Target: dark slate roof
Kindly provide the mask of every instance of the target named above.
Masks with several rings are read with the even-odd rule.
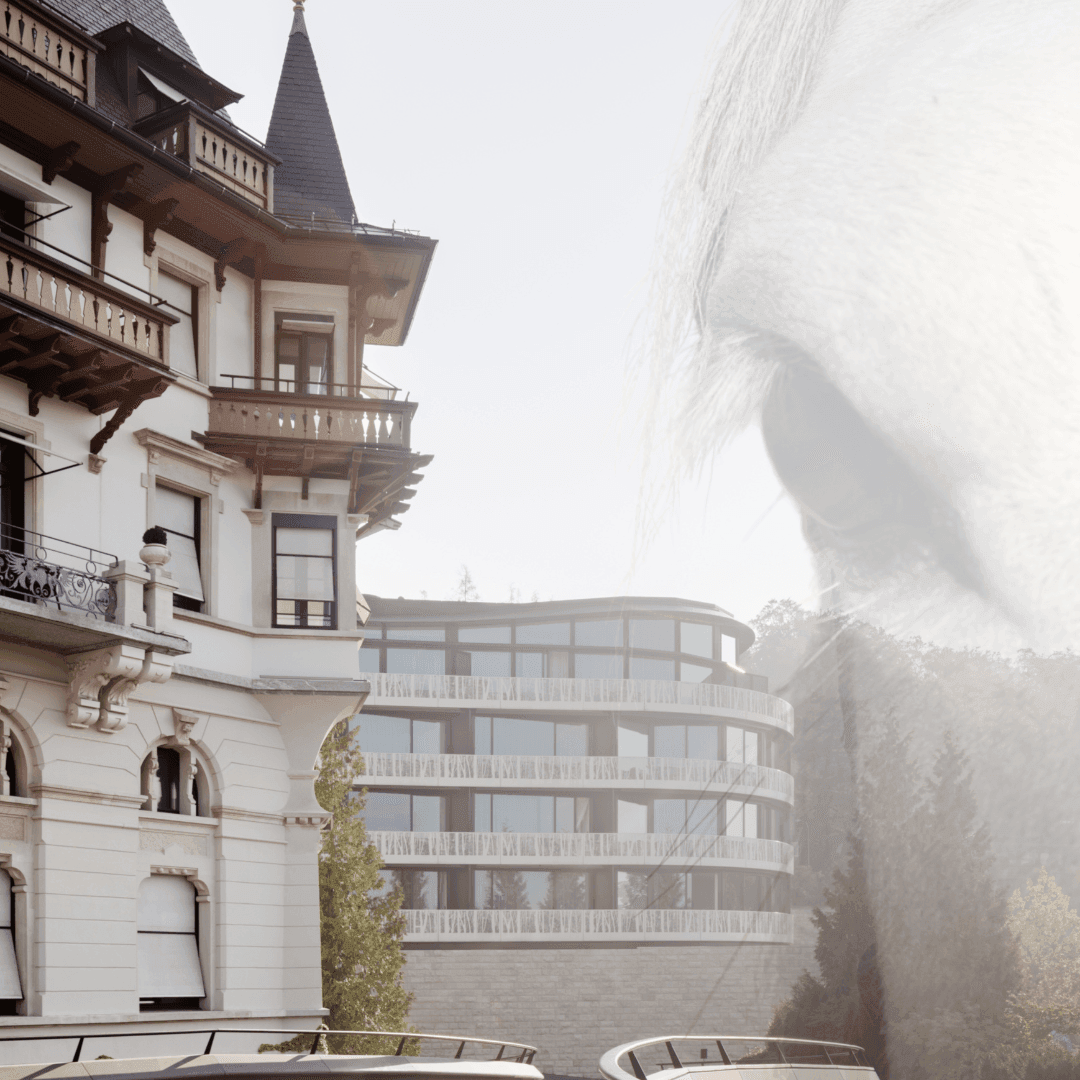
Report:
[[[307,32],[300,4],[296,8],[266,141],[266,149],[283,161],[274,173],[274,205],[276,214],[307,219],[314,213],[316,219],[336,219],[348,225],[355,215],[354,205],[314,54]]]
[[[128,21],[194,65],[199,66],[194,54],[170,13],[162,0],[45,0],[48,5],[93,35]]]

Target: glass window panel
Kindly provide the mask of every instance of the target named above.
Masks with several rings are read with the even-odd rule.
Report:
[[[674,871],[658,870],[652,876],[649,882],[649,906],[658,909],[678,909],[686,906],[686,892],[685,873]]]
[[[680,636],[681,652],[683,653],[712,659],[714,654],[713,649],[713,629],[711,625],[687,622],[681,622],[680,627]]]
[[[674,622],[669,619],[631,619],[629,625],[629,643],[632,648],[673,651],[675,647],[674,636]]]
[[[557,796],[555,800],[555,827],[554,831],[562,833],[573,833],[575,828],[574,801],[573,797]]]
[[[507,755],[516,754],[549,756],[555,753],[555,724],[549,721],[498,717],[492,719],[492,752],[497,755]]]
[[[409,753],[411,749],[410,734],[410,721],[406,718],[361,714],[354,718],[353,724],[358,733],[357,738],[360,751],[399,753]]]
[[[363,647],[358,650],[359,664],[359,671],[363,673],[378,673],[380,670],[380,652],[378,648],[369,648]]]
[[[491,796],[487,794],[479,794],[474,796],[474,832],[491,832]]]
[[[411,826],[410,815],[410,796],[406,794],[386,792],[369,792],[365,799],[365,804],[361,814],[368,831],[410,831]]]
[[[399,888],[403,894],[403,903],[405,896],[405,889],[404,880],[408,872],[401,869],[389,869],[383,868],[380,873],[381,886],[377,886],[369,892],[369,896],[380,898],[386,897]]]
[[[164,312],[181,320],[169,330],[169,368],[197,378],[196,342],[191,314],[197,302],[197,293],[189,283],[181,280],[159,268],[157,286],[157,294],[169,303]]]
[[[305,342],[307,377],[308,384],[306,388],[308,393],[326,393],[325,384],[330,383],[329,360],[330,337],[326,335],[305,335]]]
[[[620,725],[617,734],[617,754],[621,757],[649,757],[649,741],[647,732]]]
[[[441,627],[406,627],[404,628],[386,628],[386,638],[396,640],[442,642],[445,638],[445,629]]]
[[[279,599],[298,600],[332,601],[334,597],[333,584],[333,559],[279,554],[277,558],[277,594]]]
[[[721,905],[724,910],[743,910],[742,885],[742,873],[735,871],[724,871],[721,875]]]
[[[442,796],[420,795],[412,796],[413,804],[413,831],[420,832],[439,832],[444,830],[444,817],[443,812],[444,800]]]
[[[518,625],[516,629],[516,640],[517,644],[542,645],[570,645],[570,623],[560,623]]]
[[[471,664],[470,668],[472,676],[499,677],[509,677],[511,673],[511,654],[506,652],[473,651],[469,653]]]
[[[409,906],[413,909],[426,910],[436,910],[445,906],[444,891],[442,884],[445,877],[437,871],[423,870],[414,870],[410,872],[411,879],[411,893]]]
[[[747,802],[744,808],[744,822],[743,835],[747,837],[758,838],[758,807],[756,803]]]
[[[545,658],[544,653],[532,652],[516,652],[515,657],[515,672],[518,677],[537,678],[544,678]]]
[[[195,538],[195,496],[157,485],[155,492],[155,514],[158,525],[172,532],[191,538]]]
[[[621,647],[623,643],[623,623],[621,619],[613,620],[600,620],[578,621],[575,625],[575,641],[577,645],[608,647]]]
[[[278,338],[278,356],[294,359],[298,358],[300,354],[300,334],[281,332]]]
[[[629,661],[630,679],[674,681],[674,661],[670,660],[636,657],[631,657]]]
[[[579,833],[583,833],[591,831],[591,797],[587,796],[579,796],[574,798],[575,810],[575,819],[574,830]]]
[[[483,910],[492,909],[492,895],[493,891],[492,872],[484,870],[474,871],[473,878],[474,902],[475,908]]]
[[[478,755],[490,755],[492,751],[491,718],[479,716],[475,718],[474,735],[474,753]]]
[[[725,835],[743,837],[744,817],[743,813],[744,803],[729,798],[725,803]]]
[[[202,602],[204,598],[198,556],[194,540],[170,532],[169,537],[169,549],[172,555],[168,568],[177,584],[177,593]]]
[[[378,639],[383,637],[383,629],[381,624],[369,623],[362,628],[366,638]]]
[[[556,871],[551,874],[552,882],[550,898],[552,902],[543,905],[561,910],[587,909],[591,906],[590,901],[589,875],[585,872],[577,871]]]
[[[733,666],[737,664],[737,639],[729,635],[721,635],[721,660],[726,663]]]
[[[588,756],[588,727],[584,724],[557,723],[556,727],[555,754],[561,756]]]
[[[617,833],[644,834],[648,832],[648,804],[627,800],[619,799],[617,807]]]
[[[277,527],[275,531],[276,550],[279,556],[283,554],[294,555],[307,555],[329,557],[333,555],[333,529]]]
[[[524,871],[519,873],[524,886],[525,906],[531,909],[543,908],[551,890],[551,871]]]
[[[623,679],[623,658],[621,654],[606,654],[576,653],[575,658],[575,673],[577,678]]]
[[[711,667],[683,662],[680,665],[680,681],[684,682],[699,683],[704,681],[710,677],[715,670]]]
[[[725,729],[725,761],[742,763],[744,750],[744,730],[728,724]]]
[[[443,753],[443,724],[438,721],[413,720],[412,725],[412,753]]]
[[[716,871],[694,871],[689,875],[691,880],[691,905],[694,909],[703,910],[712,910],[717,907],[716,886]]]
[[[460,627],[458,631],[458,642],[468,643],[511,644],[510,626],[497,626],[495,627]]]
[[[544,675],[549,678],[568,678],[570,669],[569,652],[564,650],[558,650],[547,653],[547,668]]]
[[[548,871],[524,871],[516,870],[474,871],[474,896],[476,907],[486,909],[504,909],[517,910],[543,906],[543,902],[548,890]]]
[[[715,835],[719,833],[718,803],[716,799],[703,799],[697,800],[687,800],[687,832],[697,834]]]
[[[686,820],[687,804],[685,799],[654,799],[653,808],[653,832],[660,834],[678,834],[686,832]]]
[[[514,795],[492,794],[492,832],[531,832],[550,833],[554,832],[554,798],[546,795]]]
[[[687,757],[714,761],[719,759],[719,728],[714,725],[692,725],[687,727]]]
[[[680,758],[686,758],[686,729],[684,725],[659,725],[654,728],[654,757]]]
[[[759,737],[756,732],[746,731],[744,742],[744,762],[748,764],[754,765],[758,764],[758,759]]]
[[[387,648],[387,672],[407,674],[444,674],[445,670],[444,650],[431,650]]]
[[[648,896],[647,873],[639,871],[619,871],[617,888],[618,894],[618,907],[624,909],[645,909],[648,905]]]

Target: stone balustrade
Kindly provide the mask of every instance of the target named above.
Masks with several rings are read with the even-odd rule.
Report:
[[[778,769],[734,762],[652,757],[417,754],[366,751],[363,755],[364,773],[360,782],[436,787],[446,784],[477,784],[493,788],[504,786],[514,789],[556,785],[562,787],[594,787],[598,785],[618,789],[663,788],[745,795],[761,795],[793,802],[794,777]]]

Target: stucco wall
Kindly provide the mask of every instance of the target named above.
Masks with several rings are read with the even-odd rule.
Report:
[[[540,1046],[536,1065],[549,1076],[596,1077],[599,1057],[611,1047],[636,1038],[686,1032],[691,1025],[697,1033],[764,1033],[776,1007],[805,968],[816,971],[813,953],[816,936],[807,910],[796,913],[794,945],[711,945],[616,948],[409,950],[405,974],[406,987],[416,995],[408,1020],[421,1031],[501,1037]]]

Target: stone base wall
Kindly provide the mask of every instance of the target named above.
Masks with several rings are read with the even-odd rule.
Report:
[[[794,944],[640,946],[627,948],[409,949],[405,985],[415,996],[408,1020],[421,1031],[510,1039],[541,1047],[535,1065],[550,1077],[597,1077],[599,1057],[611,1047],[639,1038],[688,1032],[764,1034],[776,1007],[805,968],[817,972],[813,954],[816,936],[808,910],[796,911]]]

